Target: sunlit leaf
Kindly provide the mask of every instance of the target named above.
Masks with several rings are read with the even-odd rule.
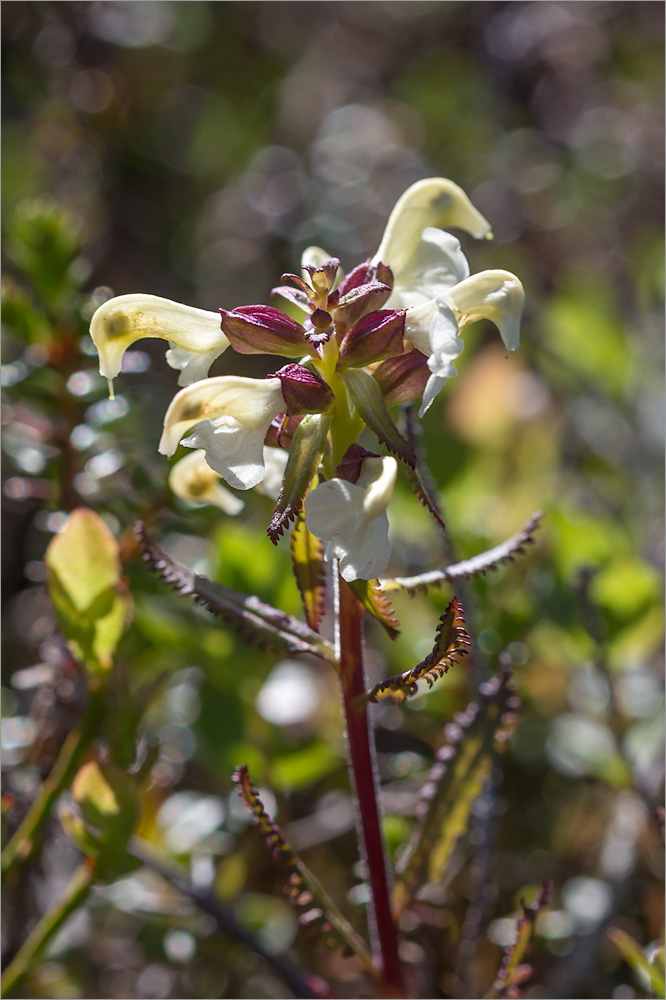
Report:
[[[508,673],[503,672],[480,687],[477,698],[445,728],[443,745],[423,787],[422,799],[416,809],[416,820],[410,841],[397,866],[397,878],[392,905],[397,916],[409,905],[422,882],[433,883],[441,878],[457,841],[466,832],[473,803],[483,789],[495,752],[505,745],[509,734],[515,726],[520,702]]]
[[[286,528],[302,510],[303,501],[313,479],[317,472],[326,447],[326,440],[331,418],[330,413],[312,413],[306,415],[296,429],[290,450],[281,490],[268,529],[269,538],[276,544]]]
[[[127,626],[131,607],[130,598],[123,584],[118,544],[101,518],[92,511],[81,508],[72,513],[61,533],[55,536],[47,550],[45,559],[49,572],[49,590],[60,624],[75,657],[91,670],[104,671],[109,669],[114,651]]]
[[[454,597],[440,618],[433,650],[423,661],[409,671],[390,677],[376,685],[367,695],[370,701],[376,702],[385,697],[392,697],[401,702],[418,691],[418,680],[425,680],[431,689],[436,680],[448,671],[450,665],[458,662],[458,656],[466,655],[470,640],[465,628],[465,620],[460,602]]]
[[[306,620],[310,627],[317,630],[324,610],[325,576],[322,542],[308,530],[304,517],[298,516],[291,535],[291,558],[297,585],[302,598]]]
[[[396,639],[399,634],[399,622],[390,603],[383,593],[379,586],[379,581],[357,579],[347,584],[368,612],[382,625],[391,639]]]
[[[655,997],[664,998],[666,987],[664,972],[663,950],[650,962],[637,941],[624,931],[616,927],[611,927],[607,933],[608,937],[621,953],[634,972],[641,986],[649,984]]]
[[[388,412],[379,385],[371,375],[362,369],[349,369],[340,373],[354,405],[366,424],[375,434],[380,442],[384,444],[388,450],[404,461],[410,467],[414,467],[416,459],[412,448],[398,430]]]

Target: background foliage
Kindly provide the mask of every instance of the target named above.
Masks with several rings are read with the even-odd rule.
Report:
[[[239,519],[181,504],[166,491],[167,464],[156,452],[164,412],[176,386],[160,345],[145,341],[129,354],[112,403],[98,372],[86,325],[96,304],[112,292],[146,291],[210,309],[264,301],[280,272],[294,269],[305,244],[321,243],[348,268],[375,250],[388,212],[407,184],[427,175],[449,176],[464,187],[496,230],[493,244],[463,243],[474,269],[503,266],[522,277],[528,302],[521,350],[507,361],[492,327],[472,327],[458,371],[425,419],[422,440],[450,529],[448,553],[404,484],[391,507],[395,572],[405,575],[473,554],[515,532],[536,508],[545,512],[538,544],[527,557],[459,590],[474,643],[474,669],[460,665],[433,691],[401,709],[382,705],[375,713],[389,840],[396,849],[405,837],[414,794],[447,722],[503,651],[514,665],[526,708],[520,727],[438,894],[423,900],[403,953],[416,982],[435,983],[440,996],[480,996],[492,981],[521,897],[530,902],[546,878],[555,884],[551,906],[537,924],[533,997],[632,997],[649,995],[604,935],[612,923],[647,947],[662,936],[661,854],[655,814],[662,787],[662,565],[663,5],[646,2],[420,2],[113,2],[3,4],[4,131],[3,598],[4,602],[3,763],[12,830],[82,709],[84,685],[62,645],[44,588],[43,551],[71,508],[91,505],[119,539],[136,608],[115,665],[125,684],[116,722],[120,726],[140,685],[167,676],[140,725],[155,758],[138,828],[145,838],[188,868],[195,884],[213,891],[278,954],[289,949],[307,966],[357,989],[354,963],[320,951],[299,930],[259,836],[247,828],[229,778],[235,764],[248,762],[256,780],[276,791],[278,822],[359,927],[363,921],[336,687],[332,673],[253,651],[149,577],[136,556],[132,522],[150,515],[170,553],[216,579],[300,613],[287,552],[264,538],[271,501],[253,494]],[[26,985],[26,997],[283,997],[284,986],[157,876],[141,868],[95,892]],[[78,853],[54,816],[37,864],[8,882],[4,948],[9,958],[78,864]],[[371,628],[375,679],[408,668],[429,652],[436,620],[451,596],[447,588],[429,597],[395,597],[404,631],[395,645]],[[212,371],[263,375],[272,360],[223,356]]]

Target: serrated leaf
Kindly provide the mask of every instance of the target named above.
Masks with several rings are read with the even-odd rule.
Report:
[[[514,727],[520,702],[508,673],[503,672],[480,687],[478,698],[445,727],[443,744],[423,786],[422,798],[416,809],[416,821],[409,844],[397,867],[398,880],[392,897],[396,919],[410,903],[423,882],[431,883],[441,879],[456,842],[466,830],[474,801],[482,791],[492,761],[493,753],[505,745],[508,732]]]
[[[329,413],[312,413],[306,415],[295,430],[284,475],[282,487],[267,532],[270,539],[276,544],[286,528],[301,511],[304,498],[317,471],[325,451],[328,431],[333,416]]]
[[[240,797],[250,812],[266,839],[266,845],[271,849],[273,856],[283,867],[286,873],[285,891],[291,903],[301,911],[300,924],[316,929],[323,937],[333,937],[338,945],[349,949],[356,954],[373,976],[377,975],[370,953],[365,943],[341,913],[319,881],[294,852],[286,840],[282,830],[267,812],[256,788],[251,781],[247,766],[243,765],[236,768],[232,780],[237,784]]]
[[[482,575],[489,571],[496,570],[502,564],[513,561],[517,555],[525,554],[525,547],[535,543],[534,534],[543,515],[540,511],[532,515],[521,530],[499,545],[489,550],[441,570],[435,570],[411,577],[403,578],[383,578],[378,581],[380,588],[386,593],[403,589],[411,594],[427,592],[429,587],[441,587],[445,582]]]
[[[383,594],[376,580],[369,580],[357,579],[347,584],[364,607],[384,628],[391,639],[395,640],[398,636],[400,624],[389,601]]]
[[[367,695],[368,700],[376,702],[385,697],[393,697],[399,702],[404,702],[407,697],[416,694],[418,689],[417,681],[425,679],[430,689],[436,680],[448,671],[450,665],[457,662],[459,656],[466,655],[470,640],[465,628],[465,622],[462,607],[458,599],[454,597],[441,617],[437,630],[434,647],[426,659],[410,670],[398,675],[390,677],[376,685]]]
[[[308,653],[337,666],[333,647],[303,622],[261,601],[257,597],[245,595],[198,575],[170,558],[151,537],[140,521],[136,528],[139,543],[146,565],[183,596],[188,596],[237,630],[249,642],[264,648],[269,648],[292,655]]]
[[[375,434],[380,442],[390,451],[413,468],[416,462],[416,457],[410,445],[400,433],[389,415],[379,384],[370,374],[362,369],[349,369],[339,372],[339,376],[343,380],[353,404],[365,423]]]
[[[516,941],[506,949],[500,969],[491,989],[486,995],[486,1000],[509,997],[515,998],[523,995],[520,987],[532,977],[531,966],[521,965],[533,934],[536,919],[543,908],[547,905],[552,888],[551,883],[546,882],[539,896],[530,907],[522,906],[522,912],[516,927]]]
[[[62,532],[54,537],[46,552],[45,561],[49,571],[49,593],[62,629],[74,657],[92,671],[105,672],[110,668],[113,654],[127,626],[131,610],[131,599],[122,579],[118,544],[101,518],[92,511],[82,508],[74,511],[69,517]]]
[[[322,542],[308,530],[303,516],[299,515],[292,531],[290,548],[293,568],[297,584],[303,603],[306,621],[312,629],[317,630],[323,614],[325,591],[325,574]]]

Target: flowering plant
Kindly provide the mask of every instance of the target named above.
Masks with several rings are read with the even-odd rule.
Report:
[[[358,438],[366,427],[409,471],[421,500],[433,507],[414,471],[417,457],[390,417],[390,407],[420,399],[419,416],[423,416],[448,378],[457,374],[453,362],[463,350],[462,330],[483,317],[495,323],[508,351],[517,349],[524,294],[519,278],[507,271],[489,270],[472,275],[457,238],[435,227],[454,226],[479,237],[491,237],[490,227],[461,189],[447,179],[435,178],[415,183],[397,201],[376,254],[344,276],[338,259],[313,246],[303,253],[301,274],[285,274],[271,294],[291,306],[299,320],[273,306],[259,305],[220,309],[220,316],[149,295],[124,295],[105,302],[92,317],[91,334],[100,355],[100,372],[111,381],[119,373],[124,350],[141,337],[159,337],[169,342],[167,362],[180,370],[180,389],[167,411],[159,451],[171,457],[180,443],[201,450],[209,468],[238,490],[260,486],[266,474],[264,447],[273,442],[288,452],[282,485],[268,532],[274,543],[304,507],[308,531],[325,543],[324,560],[339,559],[344,580],[374,579],[386,570],[390,556],[386,510],[396,481],[397,463],[359,447]],[[240,354],[276,354],[291,361],[263,380],[233,376],[205,377],[213,361],[230,347]]]
[[[106,302],[92,316],[91,334],[99,354],[101,374],[111,382],[120,373],[124,351],[142,337],[156,337],[168,342],[167,363],[179,371],[179,389],[167,410],[158,450],[170,458],[182,443],[193,451],[173,464],[168,480],[173,493],[186,503],[211,504],[232,517],[244,508],[237,491],[257,489],[276,501],[267,534],[275,545],[289,528],[294,572],[303,601],[305,623],[259,600],[203,578],[168,557],[143,523],[136,531],[147,564],[185,597],[191,596],[251,642],[293,655],[309,655],[331,666],[339,676],[361,856],[368,885],[369,945],[351,926],[321,884],[297,856],[266,809],[245,765],[233,776],[242,797],[285,870],[286,891],[305,921],[354,954],[371,981],[365,992],[375,996],[412,996],[419,988],[405,978],[399,943],[401,920],[423,885],[439,881],[490,770],[494,756],[515,724],[518,699],[506,667],[480,685],[472,702],[448,728],[417,808],[410,837],[393,872],[385,846],[369,707],[387,698],[399,703],[416,693],[420,681],[431,687],[470,648],[461,601],[454,596],[441,616],[431,652],[418,664],[370,686],[364,669],[364,615],[372,615],[394,639],[400,626],[386,596],[398,589],[410,593],[482,573],[522,550],[536,528],[536,518],[504,544],[472,559],[413,577],[383,577],[392,561],[388,511],[401,466],[419,500],[443,531],[444,523],[411,440],[399,430],[390,410],[416,401],[422,418],[455,368],[466,326],[483,318],[495,323],[508,352],[517,349],[524,295],[520,280],[505,270],[472,274],[457,239],[441,227],[461,228],[477,238],[490,237],[490,227],[458,186],[434,177],[411,186],[396,203],[376,254],[344,275],[338,259],[313,246],[304,252],[299,274],[285,274],[272,294],[284,306],[250,305],[209,312],[146,294],[121,295]],[[80,511],[48,556],[52,596],[73,652],[90,672],[93,710],[104,693],[114,648],[128,620],[130,606],[120,577],[118,552],[103,523]],[[94,870],[106,880],[125,868],[127,852],[141,858],[129,840],[135,818],[137,776],[113,764],[90,761],[80,769],[71,788],[78,813],[62,819],[88,859],[59,912],[62,919],[89,893]],[[285,362],[264,379],[230,375],[207,377],[213,361],[229,348],[237,353],[278,355]],[[532,909],[524,914],[525,931],[502,965],[491,996],[506,995],[517,983],[533,917]],[[4,853],[7,867],[24,856],[60,785],[50,795],[28,816]],[[38,928],[8,972],[6,981],[12,989],[57,926]],[[273,963],[298,996],[333,996],[328,984]],[[325,615],[327,575],[333,583],[333,629]],[[247,943],[252,940],[225,914],[222,925]],[[71,771],[94,730],[90,728],[71,761]]]

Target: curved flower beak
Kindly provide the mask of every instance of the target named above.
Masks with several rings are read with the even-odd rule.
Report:
[[[388,520],[386,509],[391,498],[397,475],[397,461],[391,457],[370,457],[363,460],[361,472],[355,483],[339,478],[333,478],[322,483],[309,494],[305,502],[306,525],[312,533],[326,543],[324,556],[327,561],[339,558],[341,576],[348,582],[358,579],[374,579],[387,569],[391,548],[388,536]]]
[[[286,410],[279,377],[261,380],[235,376],[220,376],[196,383],[181,390],[173,399],[166,413],[159,451],[168,456],[173,454],[186,433],[194,427],[196,431],[184,442],[188,447],[203,448],[207,463],[235,488],[249,489],[261,482],[265,474],[263,450],[264,439],[273,418]]]
[[[118,296],[109,300],[97,309],[91,320],[90,333],[99,353],[100,373],[110,381],[120,372],[124,352],[136,341],[145,338],[159,338],[169,341],[173,348],[199,359],[205,358],[205,371],[200,367],[187,373],[187,360],[182,353],[175,354],[170,360],[171,365],[182,370],[181,380],[190,382],[205,375],[213,360],[230,346],[228,340],[221,330],[219,313],[209,312],[156,296],[138,293]]]
[[[460,228],[477,238],[490,238],[492,234],[490,224],[474,207],[462,189],[450,180],[443,178],[430,178],[415,183],[401,196],[392,211],[377,252],[373,258],[373,263],[381,262],[392,268],[397,282],[399,273],[407,264],[417,248],[423,232],[427,227],[446,228]]]
[[[450,289],[449,297],[458,314],[461,328],[481,319],[488,319],[497,326],[507,351],[516,350],[520,343],[520,322],[524,306],[525,296],[523,285],[517,277],[511,273],[503,270],[487,270],[473,275]]]
[[[197,450],[178,461],[171,469],[168,480],[170,489],[181,500],[194,504],[209,504],[217,507],[227,514],[233,516],[239,514],[245,505],[241,499],[221,485],[219,474],[210,468],[205,459],[204,450]]]

